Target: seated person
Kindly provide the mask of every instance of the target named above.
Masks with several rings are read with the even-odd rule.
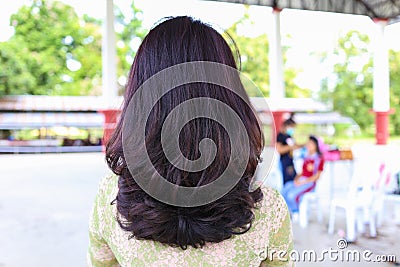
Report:
[[[314,136],[310,136],[307,144],[306,145],[307,150],[307,154],[304,160],[302,169],[302,173],[297,174],[294,180],[286,183],[282,191],[282,194],[285,199],[289,209],[292,214],[298,212],[300,200],[305,193],[315,190],[316,182],[319,178],[323,170],[324,162],[320,151],[318,139]]]
[[[224,37],[209,25],[189,17],[184,16],[165,19],[150,30],[137,51],[126,88],[121,116],[106,146],[106,162],[115,175],[107,175],[101,182],[90,218],[89,233],[88,266],[214,266],[294,266],[290,256],[293,246],[289,213],[284,200],[278,192],[268,187],[248,189],[257,167],[264,144],[262,130],[239,76],[234,55]],[[202,141],[208,139],[207,148],[215,148],[215,152],[203,150]],[[236,127],[235,135],[230,132],[229,127]],[[135,122],[127,128],[124,122]],[[222,182],[223,175],[231,182]],[[184,109],[185,103],[190,103],[189,109]],[[283,252],[276,256],[271,251]],[[210,115],[202,113],[207,108]],[[224,87],[224,82],[233,87]],[[243,147],[250,152],[241,152]],[[168,132],[162,137],[165,128]],[[175,74],[168,75],[173,69]],[[212,61],[214,68],[209,68]],[[141,101],[139,106],[134,101]],[[166,187],[165,182],[172,184]]]

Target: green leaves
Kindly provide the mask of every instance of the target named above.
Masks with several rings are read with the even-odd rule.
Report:
[[[0,75],[1,79],[0,88],[0,94],[35,94],[58,95],[86,95],[95,92],[96,84],[100,85],[101,75],[101,30],[95,20],[80,20],[72,7],[56,1],[34,0],[30,6],[22,6],[17,13],[11,16],[10,23],[14,28],[15,34],[9,41],[0,44],[1,51],[0,62]]]
[[[341,113],[354,119],[360,126],[365,131],[373,129],[374,119],[374,114],[370,113],[373,103],[373,68],[372,49],[368,36],[356,31],[350,31],[338,39],[338,42],[333,54],[326,53],[320,57],[322,62],[335,61],[333,68],[333,76],[325,79],[322,83],[320,94],[322,100],[333,104],[333,108]],[[394,108],[398,107],[400,103],[399,94],[400,96],[400,52],[389,50],[389,58],[391,85],[391,106]],[[398,112],[390,116],[393,132],[400,135],[400,113]]]
[[[232,50],[235,51],[237,46],[240,54],[241,68],[242,72],[253,81],[262,92],[265,97],[269,97],[269,58],[268,54],[269,48],[269,42],[266,34],[262,34],[257,36],[250,36],[246,35],[246,29],[251,28],[252,22],[247,11],[244,16],[230,27],[230,28],[226,30],[227,37],[227,41],[231,46]],[[287,97],[310,97],[312,92],[308,89],[300,88],[294,81],[299,71],[286,66],[284,69],[284,74],[286,94]],[[246,92],[251,96],[261,96],[254,92]],[[283,54],[289,48],[283,47]],[[236,46],[232,43],[231,38],[235,41]],[[284,55],[284,63],[286,59]]]
[[[21,43],[16,39],[9,42],[0,43],[0,95],[5,95],[13,93],[16,94],[23,94],[27,91],[31,91],[35,88],[36,84],[36,79],[29,71],[30,66],[34,63],[33,59],[29,56],[28,49],[21,45]]]
[[[331,101],[333,105],[333,109],[338,111],[342,114],[353,118],[359,124],[362,129],[365,129],[373,123],[373,115],[369,111],[372,107],[372,67],[372,58],[369,47],[369,40],[367,36],[355,31],[351,31],[339,38],[337,47],[334,52],[334,57],[336,54],[337,60],[333,68],[334,74],[336,77],[336,83],[331,91],[324,96],[324,100]]]
[[[393,132],[397,135],[400,135],[400,78],[400,51],[396,51],[390,50],[389,53],[389,60],[390,76],[391,92],[390,97],[391,107],[395,110],[394,114],[390,115],[390,122],[393,128]]]
[[[136,54],[136,50],[147,33],[147,30],[142,27],[142,11],[135,7],[134,1],[131,1],[131,10],[126,14],[119,8],[115,5],[114,11],[116,20],[117,38],[117,54],[118,58],[117,69],[118,80],[121,94],[124,89],[125,84],[124,81],[127,80],[129,70],[133,62],[133,60]]]

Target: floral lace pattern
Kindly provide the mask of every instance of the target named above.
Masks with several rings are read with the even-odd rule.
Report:
[[[264,197],[258,208],[254,210],[255,216],[251,229],[245,234],[237,235],[218,243],[208,243],[202,248],[195,249],[189,246],[186,250],[165,245],[155,241],[145,240],[128,239],[130,233],[121,229],[115,219],[117,215],[116,205],[109,205],[118,193],[118,177],[114,175],[106,176],[101,182],[90,217],[89,228],[89,247],[87,255],[88,266],[100,267],[105,266],[211,266],[295,266],[290,260],[290,252],[293,248],[292,233],[289,213],[285,202],[279,193],[275,190],[267,187],[262,189]],[[279,251],[287,252],[280,254],[281,258],[276,257],[274,253]]]

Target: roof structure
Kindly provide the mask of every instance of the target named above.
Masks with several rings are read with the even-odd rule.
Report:
[[[304,124],[321,125],[340,124],[357,125],[357,123],[351,118],[342,115],[336,112],[323,112],[313,113],[302,112],[298,113],[295,113],[295,120],[297,124]],[[262,123],[267,125],[272,123],[271,116],[269,116],[264,113],[258,115]]]
[[[102,128],[104,125],[104,115],[100,113],[88,112],[5,112],[0,114],[0,129],[13,129],[17,130],[22,129],[36,129],[44,127],[53,127],[60,126],[67,127],[90,128]]]
[[[250,97],[251,102],[257,112],[272,112],[276,111],[299,112],[325,112],[332,111],[330,107],[323,103],[315,100],[311,98],[275,98],[275,99],[259,97]]]
[[[38,95],[34,96],[28,95],[24,95],[20,96],[5,96],[0,98],[0,111],[31,111],[38,112],[43,111],[48,112],[52,111],[59,112],[96,112],[107,108],[105,99],[99,96],[48,96]],[[122,102],[122,97],[115,99],[115,107],[119,108]]]
[[[251,5],[269,6],[270,7],[280,9],[286,9],[284,8],[315,11],[319,11],[339,13],[358,15],[366,15],[373,19],[388,19],[392,22],[397,22],[400,18],[400,0],[205,0],[208,1],[215,1],[237,3]]]
[[[6,96],[0,98],[0,111],[7,112],[97,112],[107,108],[103,98],[96,96],[30,96]],[[308,98],[287,98],[275,99],[259,97],[250,97],[251,102],[257,111],[264,112],[282,110],[293,112],[326,112],[331,110],[328,106],[318,101]],[[115,99],[115,106],[119,108],[121,105],[123,100],[122,96]]]
[[[106,105],[103,97],[89,96],[78,97],[72,96],[7,96],[0,98],[0,129],[12,129],[35,128],[61,126],[71,127],[70,126],[89,128],[95,128],[102,127],[104,120],[104,115],[98,112],[105,109]],[[325,113],[331,111],[331,108],[321,102],[308,98],[281,98],[275,99],[259,97],[251,97],[250,101],[257,112],[267,114],[272,111],[284,110],[288,112],[312,112]],[[118,96],[115,101],[116,106],[121,106],[123,98]]]

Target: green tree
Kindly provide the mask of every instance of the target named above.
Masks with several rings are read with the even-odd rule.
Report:
[[[15,34],[8,42],[1,43],[2,52],[0,59],[0,65],[9,71],[1,73],[2,88],[0,92],[4,94],[35,94],[58,95],[86,95],[95,92],[94,88],[100,83],[101,75],[101,52],[100,33],[98,25],[89,19],[85,20],[80,20],[72,7],[56,1],[38,0],[33,0],[30,6],[22,6],[17,13],[11,16],[10,25],[14,28]],[[15,52],[11,56],[10,52]],[[22,77],[22,81],[17,81]]]
[[[390,122],[393,127],[394,134],[400,135],[400,109],[399,111],[400,103],[400,51],[389,50],[389,55],[390,78],[391,92],[390,96],[391,100],[391,107],[396,111],[390,117]]]
[[[135,6],[135,2],[131,0],[130,10],[124,13],[117,5],[114,8],[115,17],[116,21],[117,41],[117,57],[118,55],[117,71],[118,81],[120,89],[120,94],[124,89],[125,83],[123,82],[127,79],[130,68],[132,64],[138,48],[143,39],[148,31],[142,26],[142,19],[143,13],[140,9]]]
[[[362,129],[365,129],[373,123],[373,116],[369,112],[372,107],[373,92],[372,89],[372,59],[369,44],[369,37],[356,31],[351,31],[339,38],[337,46],[331,55],[326,54],[322,61],[325,62],[331,60],[335,60],[336,62],[333,67],[333,71],[334,75],[330,78],[333,83],[332,87],[329,88],[327,79],[323,82],[320,94],[322,100],[331,103],[334,109],[347,116],[351,117],[359,124]]]
[[[269,46],[268,38],[266,34],[262,34],[254,37],[252,36],[248,36],[241,32],[241,28],[254,24],[251,20],[248,12],[246,11],[243,17],[233,24],[231,27],[226,30],[227,40],[234,51],[237,49],[240,54],[241,72],[252,80],[262,92],[265,97],[269,96],[269,60],[268,56]],[[299,71],[285,66],[284,70],[285,88],[287,97],[311,97],[311,92],[309,89],[301,88],[293,82]],[[252,96],[256,96],[257,92],[247,92]],[[287,51],[288,47],[283,47],[283,54]],[[287,61],[284,55],[284,63]],[[233,39],[234,43],[230,40]]]
[[[337,45],[332,54],[326,52],[320,55],[323,64],[334,60],[333,71],[333,75],[324,79],[322,83],[320,94],[321,100],[332,104],[334,109],[345,115],[353,118],[360,126],[364,131],[374,124],[374,115],[370,113],[373,103],[373,62],[369,37],[356,31],[350,31],[339,38]],[[400,64],[400,52],[389,50],[389,61],[391,84],[390,94],[391,100],[391,106],[395,108],[400,105]],[[395,134],[400,134],[400,113],[397,112],[389,117]]]
[[[22,94],[28,91],[33,91],[36,85],[36,80],[34,76],[30,73],[29,67],[34,63],[29,54],[29,50],[20,43],[17,38],[9,42],[0,42],[0,95],[18,94]]]

